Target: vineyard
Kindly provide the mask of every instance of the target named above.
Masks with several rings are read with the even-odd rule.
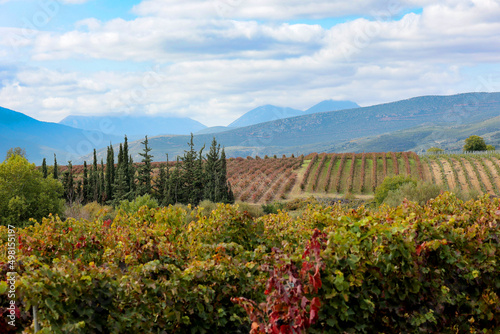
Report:
[[[387,153],[367,153],[311,154],[305,157],[274,159],[246,158],[228,159],[228,178],[232,185],[236,200],[258,203],[308,196],[313,193],[322,196],[341,196],[348,193],[356,195],[373,195],[375,189],[387,176],[406,175],[418,180],[433,182],[450,191],[468,191],[473,190],[494,195],[500,195],[500,156],[496,154],[481,155],[467,154],[419,156],[412,152],[391,152]]]
[[[37,307],[37,323],[41,328],[40,334],[59,333],[301,333],[497,333],[500,326],[499,278],[498,274],[500,203],[485,196],[476,201],[463,202],[447,192],[422,207],[414,203],[405,203],[396,209],[385,207],[372,211],[362,207],[354,211],[338,204],[328,207],[310,206],[297,216],[286,212],[253,218],[236,205],[219,204],[215,210],[208,212],[200,208],[188,212],[185,208],[174,206],[149,209],[145,206],[130,214],[120,210],[113,220],[105,218],[105,211],[92,220],[61,219],[52,216],[32,226],[22,229],[0,226],[0,240],[10,240],[0,245],[0,333],[34,333],[33,308]],[[15,328],[7,324],[7,313],[15,320]]]
[[[469,154],[435,155],[419,156],[413,152],[388,152],[386,153],[314,153],[307,156],[274,158],[247,157],[231,158],[227,160],[227,177],[231,185],[236,200],[259,204],[314,195],[330,197],[338,197],[347,194],[372,196],[376,188],[387,176],[408,175],[415,179],[432,182],[442,186],[444,190],[457,191],[468,191],[473,190],[494,195],[500,195],[500,155],[496,154],[479,155]],[[159,176],[159,167],[165,163],[153,162],[153,179]],[[73,166],[73,172],[77,175],[83,173],[83,166]],[[175,169],[175,162],[170,162],[169,169]],[[66,166],[61,166],[61,173],[66,170]]]

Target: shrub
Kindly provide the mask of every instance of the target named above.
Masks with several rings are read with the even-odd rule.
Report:
[[[262,205],[263,212],[266,214],[277,214],[278,212],[278,210],[283,210],[285,206],[283,203],[279,202],[275,202],[271,203]]]
[[[420,205],[424,205],[429,200],[438,196],[443,190],[439,185],[434,184],[430,182],[418,182],[416,183],[410,182],[403,184],[395,190],[390,190],[387,195],[383,203],[395,207],[401,204],[403,201],[405,199],[416,202]]]
[[[136,197],[135,199],[131,201],[127,200],[120,201],[119,208],[119,209],[124,211],[125,212],[130,214],[131,213],[137,212],[142,206],[147,206],[149,209],[158,207],[158,201],[150,195],[148,194],[144,194],[146,195]]]
[[[407,176],[399,175],[390,177],[386,177],[382,183],[376,188],[374,197],[375,201],[378,205],[382,204],[390,191],[396,190],[402,185],[406,183],[411,183],[416,184],[416,180],[413,179]]]

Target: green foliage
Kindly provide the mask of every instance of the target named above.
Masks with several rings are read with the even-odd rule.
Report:
[[[407,183],[411,183],[416,184],[417,181],[408,176],[398,175],[390,177],[386,177],[382,183],[376,188],[374,197],[375,201],[378,205],[382,204],[388,195],[389,191],[393,191],[398,189],[402,185]]]
[[[61,198],[63,194],[63,189],[61,184],[57,181],[51,178],[44,178],[41,172],[37,170],[34,164],[30,164],[27,159],[19,155],[12,155],[9,159],[0,164],[0,216],[2,225],[12,224],[16,226],[27,221],[31,218],[38,220],[50,214],[61,214],[63,210],[63,206],[64,202]]]
[[[345,209],[339,205],[325,207],[311,205],[296,219],[284,211],[254,219],[238,205],[220,205],[208,213],[199,208],[188,213],[183,207],[141,208],[131,214],[121,210],[112,221],[100,215],[92,220],[63,220],[53,216],[25,229],[16,229],[17,269],[16,297],[23,309],[29,310],[34,305],[38,305],[40,326],[48,333],[241,333],[264,333],[261,326],[252,325],[245,309],[233,301],[252,301],[246,310],[253,311],[264,307],[260,315],[270,324],[290,326],[289,318],[303,334],[305,327],[311,333],[496,333],[500,328],[499,267],[498,258],[500,250],[499,200],[486,197],[465,203],[452,194],[444,193],[422,206],[409,201],[396,208],[384,206],[377,211]],[[8,243],[0,243],[0,263],[8,263]],[[8,265],[0,265],[0,282],[7,280]],[[8,240],[8,229],[0,225],[0,240]],[[0,312],[9,302],[5,293],[0,295]],[[19,321],[18,332],[29,331],[28,324]]]
[[[445,151],[443,149],[435,147],[432,147],[426,150],[428,151],[426,152],[435,154],[442,153]]]
[[[15,148],[11,148],[7,151],[5,160],[7,160],[14,155],[18,155],[22,157],[27,158],[26,150],[24,148],[16,147]]]
[[[495,146],[491,145],[487,145],[486,148],[487,151],[494,151],[496,150]]]
[[[403,184],[398,188],[394,190],[390,190],[387,195],[383,203],[388,205],[394,207],[401,205],[405,199],[424,205],[427,201],[436,197],[444,190],[440,186],[431,182],[417,182],[415,183],[409,182],[404,184]]]
[[[127,213],[131,214],[138,211],[141,207],[145,206],[149,209],[156,208],[159,206],[158,201],[149,194],[144,194],[146,195],[139,196],[135,198],[135,199],[131,201],[127,200],[120,201],[119,205],[119,209],[122,210]]]
[[[266,214],[277,214],[279,210],[283,210],[285,208],[285,204],[281,202],[275,202],[271,203],[262,205],[263,212]]]
[[[487,150],[487,146],[483,138],[479,136],[475,135],[473,135],[465,139],[465,144],[463,148],[463,151],[467,152],[478,151],[485,151]]]

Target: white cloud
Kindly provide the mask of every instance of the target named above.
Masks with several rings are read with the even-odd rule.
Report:
[[[500,51],[500,3],[490,0],[403,1],[401,6],[385,2],[366,0],[355,2],[334,1],[258,0],[253,1],[233,0],[207,1],[147,0],[134,9],[142,17],[129,21],[117,19],[106,22],[90,19],[77,22],[75,30],[67,32],[43,31],[30,34],[20,42],[19,48],[38,61],[66,59],[72,61],[86,59],[152,63],[160,65],[144,72],[130,72],[109,71],[93,72],[53,70],[35,66],[6,69],[0,91],[0,104],[42,119],[57,121],[69,114],[92,114],[126,112],[158,113],[190,116],[207,125],[225,125],[252,108],[267,103],[304,109],[326,98],[349,99],[364,105],[429,94],[448,94],[475,89],[481,80],[481,72],[463,73],[463,69],[491,65],[499,66],[498,55]],[[332,17],[344,15],[360,15],[365,17],[336,25],[329,29],[313,24],[294,24],[264,19]],[[8,53],[8,40],[5,28],[0,28],[0,57]],[[426,4],[421,14],[410,13],[399,19],[401,10]],[[232,8],[230,15],[219,15],[215,6],[222,3]]]

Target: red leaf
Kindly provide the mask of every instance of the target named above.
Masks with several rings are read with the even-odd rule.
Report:
[[[311,324],[315,322],[318,318],[318,312],[321,305],[320,299],[318,297],[314,297],[311,302],[310,317],[309,321]]]

